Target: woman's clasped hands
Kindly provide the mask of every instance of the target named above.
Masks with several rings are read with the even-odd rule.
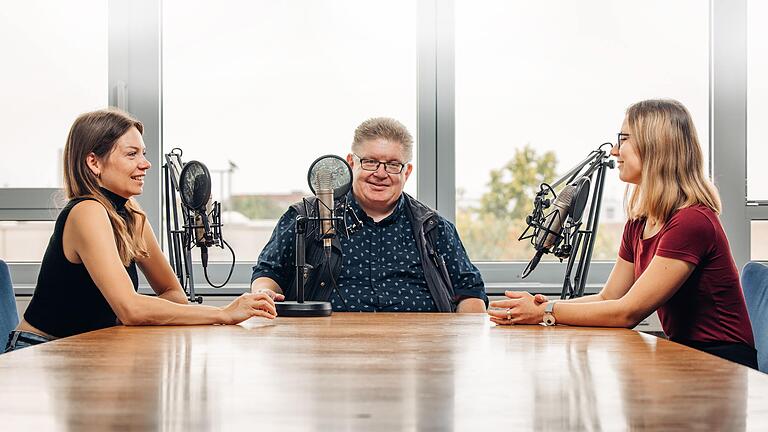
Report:
[[[490,316],[490,320],[499,325],[526,324],[540,324],[543,320],[545,305],[548,301],[547,297],[541,294],[533,295],[524,291],[505,291],[505,299],[490,302],[490,307],[487,312]]]

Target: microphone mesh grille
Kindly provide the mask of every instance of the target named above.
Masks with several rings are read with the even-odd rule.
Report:
[[[318,186],[318,190],[328,190],[332,188],[332,174],[330,170],[325,169],[321,169],[317,174]]]

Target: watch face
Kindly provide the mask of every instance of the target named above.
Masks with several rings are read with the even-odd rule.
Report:
[[[553,316],[550,314],[546,314],[544,317],[544,321],[545,325],[550,326],[554,325],[555,323],[555,321],[554,316]]]

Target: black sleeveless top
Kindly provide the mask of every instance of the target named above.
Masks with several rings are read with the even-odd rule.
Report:
[[[89,274],[84,264],[74,264],[67,260],[63,248],[63,232],[66,221],[72,208],[78,203],[93,198],[77,198],[71,200],[61,211],[56,221],[54,230],[42,261],[36,288],[30,303],[24,314],[24,319],[30,324],[41,331],[56,337],[64,337],[112,326],[116,325],[116,316]],[[126,213],[125,205],[126,199],[102,188],[102,192],[107,196],[121,216],[125,217]],[[138,287],[138,278],[135,261],[125,268],[136,291]]]

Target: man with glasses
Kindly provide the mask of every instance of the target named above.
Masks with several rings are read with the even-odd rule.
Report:
[[[336,245],[329,256],[318,252],[322,244],[314,238],[306,238],[306,258],[316,274],[309,276],[305,290],[309,300],[329,301],[335,311],[438,312],[484,312],[488,301],[480,273],[470,261],[453,224],[422,203],[402,191],[413,170],[412,159],[413,139],[403,124],[391,118],[372,118],[362,123],[355,131],[351,152],[346,158],[353,171],[352,189],[347,196],[346,205],[336,209],[336,214],[342,214],[350,228],[349,235],[339,228]],[[297,215],[305,213],[303,203],[296,203],[282,216],[253,270],[251,292],[267,292],[277,299],[295,300],[296,294],[293,284],[295,268],[294,224]],[[318,272],[330,273],[330,277],[318,276]]]

